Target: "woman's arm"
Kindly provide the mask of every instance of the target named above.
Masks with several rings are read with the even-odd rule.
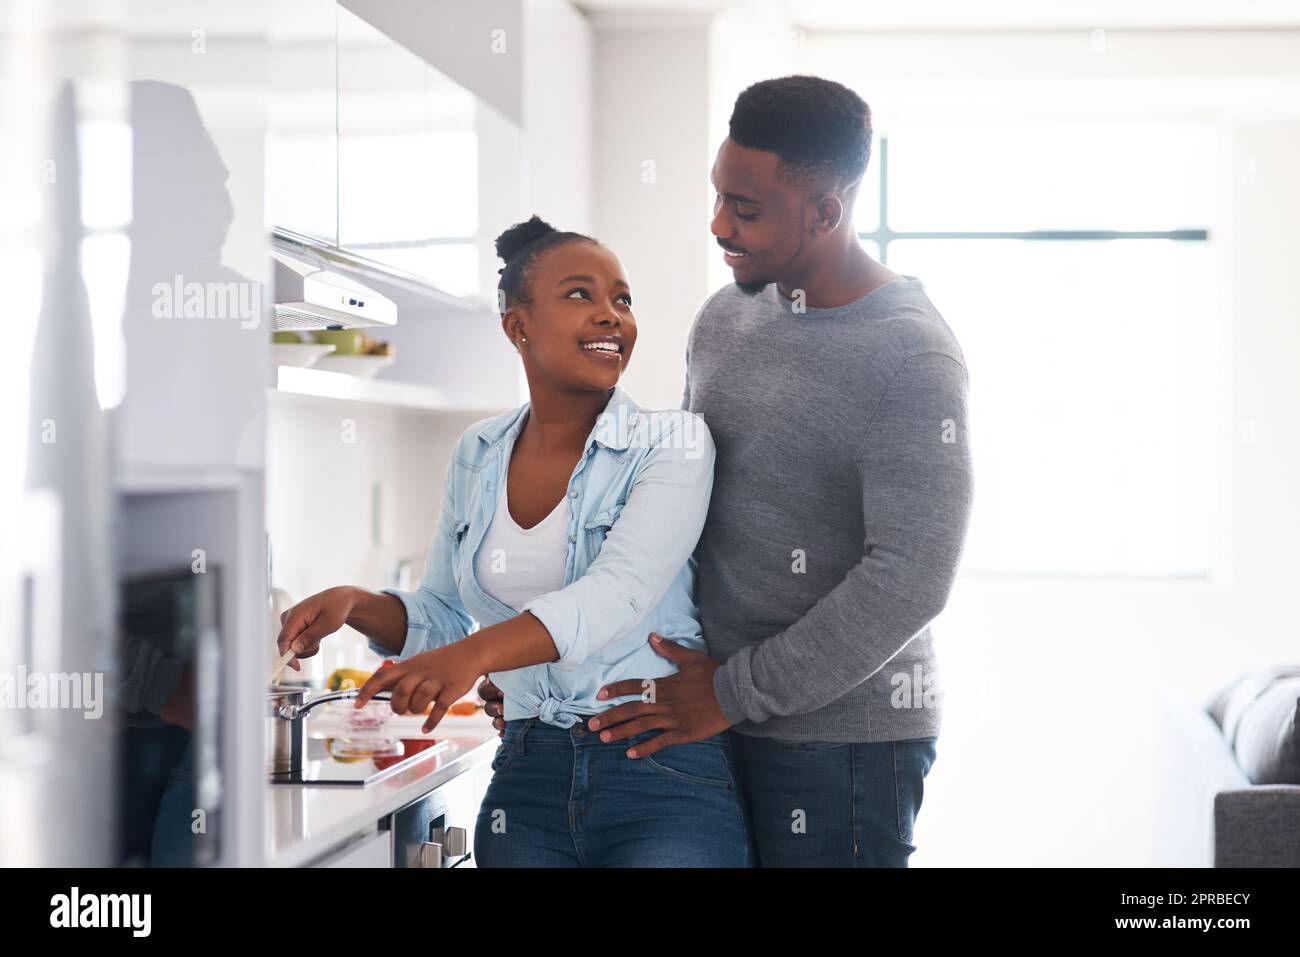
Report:
[[[423,713],[432,707],[423,728],[426,733],[438,724],[450,706],[470,691],[480,676],[493,671],[505,671],[556,660],[558,653],[548,631],[534,616],[526,612],[506,621],[480,630],[467,638],[415,655],[392,667],[376,671],[361,688],[355,700],[355,707],[361,708],[379,691],[392,690],[391,707],[395,713]]]
[[[611,527],[599,554],[583,576],[566,587],[531,599],[521,610],[531,612],[547,628],[561,661],[581,661],[650,614],[693,553],[705,523],[712,489],[715,447],[703,418],[687,412],[675,412],[673,428],[655,437],[616,523]]]
[[[468,634],[473,622],[460,597],[454,574],[455,469],[459,451],[453,451],[444,476],[439,518],[427,556],[424,577],[414,592],[385,587],[375,592],[364,592],[349,614],[347,623],[369,637],[371,650],[384,657],[396,656],[402,659],[461,640]]]
[[[360,588],[351,588],[353,602],[345,623],[368,638],[372,648],[378,646],[386,651],[385,657],[400,655],[408,639],[408,615],[403,602],[394,594],[368,591]]]
[[[459,643],[474,660],[477,671],[474,676],[496,672],[513,670],[536,664],[554,662],[560,657],[555,644],[547,628],[531,613],[525,612],[507,620],[479,630]]]
[[[289,663],[296,670],[302,670],[298,660],[315,656],[323,640],[345,625],[351,625],[371,639],[371,647],[383,655],[381,648],[400,649],[406,638],[406,614],[400,601],[386,595],[380,595],[352,586],[335,586],[310,596],[282,613],[277,645],[280,652],[292,650],[296,658]]]

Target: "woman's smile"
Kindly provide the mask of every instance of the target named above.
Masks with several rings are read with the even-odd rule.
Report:
[[[578,345],[588,355],[598,361],[620,363],[624,349],[622,335],[610,334],[581,340]]]

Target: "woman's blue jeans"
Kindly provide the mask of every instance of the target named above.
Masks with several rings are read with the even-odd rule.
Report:
[[[745,867],[751,864],[750,842],[739,797],[729,738],[725,733],[691,744],[670,746],[648,757],[627,758],[625,751],[659,732],[650,732],[607,744],[579,725],[565,730],[532,718],[509,721],[492,765],[495,773],[484,798],[476,824],[474,852],[478,867]]]

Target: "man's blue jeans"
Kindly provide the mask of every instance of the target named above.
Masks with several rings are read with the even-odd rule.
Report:
[[[755,846],[758,867],[905,867],[915,846],[912,842],[914,822],[922,801],[924,779],[935,759],[937,738],[854,744],[789,742],[729,732]]]
[[[648,757],[627,758],[625,751],[659,732],[649,732],[608,744],[580,726],[565,730],[532,718],[509,721],[492,765],[494,772],[476,823],[474,854],[479,867],[747,867],[751,862],[749,839],[738,795],[729,739],[725,733],[698,742],[668,747]]]

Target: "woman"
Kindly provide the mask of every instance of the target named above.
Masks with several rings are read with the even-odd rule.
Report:
[[[506,727],[476,827],[475,854],[479,866],[749,866],[749,847],[725,733],[637,758],[627,755],[649,733],[606,744],[588,726],[589,717],[630,697],[596,701],[600,687],[619,678],[660,677],[676,669],[646,641],[651,631],[702,651],[691,555],[702,529],[711,493],[714,448],[701,419],[683,411],[645,413],[616,385],[637,340],[631,293],[616,255],[589,237],[556,230],[535,216],[499,236],[501,328],[523,359],[531,402],[466,430],[454,451],[444,481],[440,516],[423,581],[414,592],[339,587],[315,595],[286,612],[278,646],[305,658],[315,653],[321,639],[345,623],[367,635],[375,652],[402,660],[366,682],[358,706],[382,688],[390,689],[395,713],[421,713],[432,705],[427,729],[485,673],[504,691]]]

